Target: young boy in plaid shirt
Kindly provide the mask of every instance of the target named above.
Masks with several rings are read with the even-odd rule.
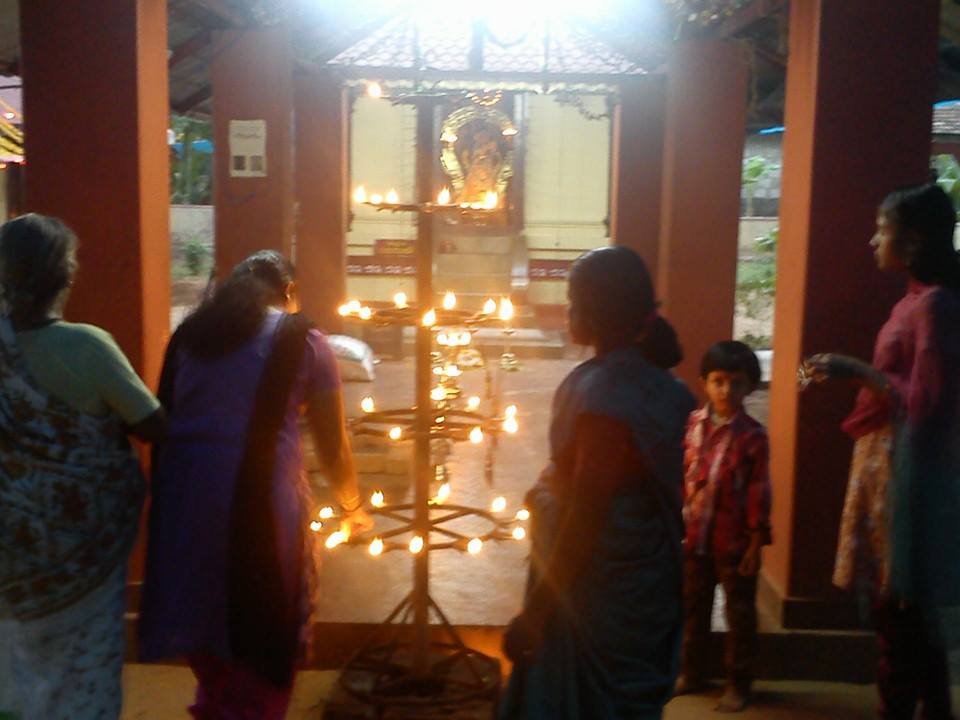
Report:
[[[768,442],[765,427],[745,413],[743,399],[760,384],[760,367],[756,356],[743,342],[727,341],[712,345],[703,358],[700,372],[708,400],[706,405],[690,414],[685,439],[685,477],[683,517],[686,525],[684,571],[685,622],[682,669],[676,688],[677,695],[703,690],[706,647],[710,631],[715,585],[722,584],[726,599],[726,689],[716,709],[723,712],[739,712],[746,706],[752,680],[751,667],[755,650],[757,620],[755,602],[761,547],[771,542],[769,519],[771,496],[768,467]]]

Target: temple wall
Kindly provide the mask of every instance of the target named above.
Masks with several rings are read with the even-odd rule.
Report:
[[[588,120],[575,106],[562,104],[554,96],[530,95],[528,99],[528,120],[525,130],[524,208],[526,236],[530,260],[571,260],[586,250],[607,244],[607,227],[610,119]],[[362,184],[369,193],[396,189],[402,201],[414,198],[414,114],[410,108],[363,97],[357,100],[353,110],[351,148],[351,187]],[[348,256],[373,256],[376,239],[413,239],[416,231],[411,217],[381,214],[367,207],[353,207],[354,217],[348,237]],[[404,275],[349,275],[348,296],[384,301],[401,289],[413,297],[413,279]],[[561,304],[565,302],[565,279],[531,282],[530,299],[534,304]],[[584,97],[584,109],[590,113],[605,114],[607,105],[603,96]]]

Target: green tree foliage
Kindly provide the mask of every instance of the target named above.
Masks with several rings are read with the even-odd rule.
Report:
[[[937,184],[950,196],[953,201],[955,210],[960,211],[960,165],[954,155],[950,154],[939,154],[932,157],[931,162],[931,166],[937,173]]]
[[[755,318],[760,317],[773,301],[776,288],[776,251],[779,231],[779,227],[775,227],[766,234],[754,240],[755,252],[739,261],[737,270],[736,295],[737,304],[743,307],[747,317]],[[770,346],[770,338],[748,336],[741,339],[755,349]]]
[[[742,185],[742,195],[747,201],[746,216],[753,216],[753,199],[755,190],[758,183],[770,172],[777,168],[778,166],[759,154],[745,158],[743,162],[741,179]]]
[[[171,176],[170,180],[171,204],[189,204],[206,205],[212,202],[213,153],[199,151],[194,144],[198,141],[206,141],[212,144],[212,126],[210,121],[176,114],[171,116],[170,126],[174,133],[176,142],[181,145],[178,153],[171,147],[170,166]]]

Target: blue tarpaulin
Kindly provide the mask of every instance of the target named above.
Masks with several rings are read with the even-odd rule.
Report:
[[[211,140],[203,139],[192,141],[191,145],[194,152],[198,152],[208,154],[212,154],[214,150],[213,144]],[[170,145],[179,155],[183,153],[183,142],[175,142]]]

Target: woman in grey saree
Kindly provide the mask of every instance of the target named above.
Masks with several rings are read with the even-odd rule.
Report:
[[[0,319],[0,715],[42,720],[111,720],[119,716],[122,700],[120,677],[125,647],[124,622],[127,558],[136,535],[145,485],[139,464],[126,439],[127,428],[147,439],[162,433],[162,411],[108,334],[95,327],[64,322],[58,315],[75,268],[73,234],[57,220],[30,214],[0,227],[0,283],[6,308]]]
[[[638,720],[660,718],[676,679],[681,623],[681,552],[682,432],[695,401],[685,387],[664,369],[678,363],[680,355],[672,329],[656,314],[652,285],[642,259],[624,246],[594,250],[575,263],[570,280],[570,330],[575,343],[594,346],[597,355],[573,370],[555,394],[550,432],[551,462],[527,497],[532,516],[532,564],[524,610],[507,629],[503,647],[515,665],[502,705],[501,719]]]

